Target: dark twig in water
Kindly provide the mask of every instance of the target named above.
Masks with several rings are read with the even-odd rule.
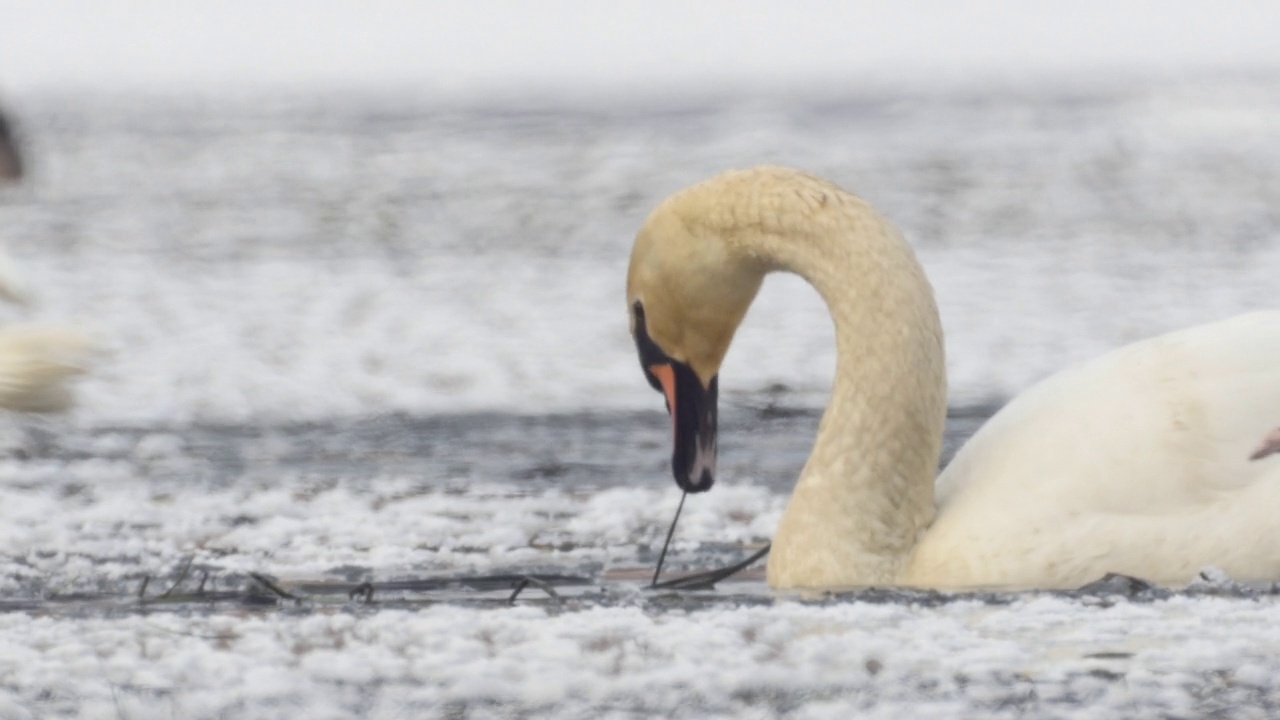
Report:
[[[508,603],[514,605],[517,598],[525,588],[531,584],[541,589],[559,605],[562,603],[562,599],[552,586],[544,581],[532,576],[524,576],[515,585],[513,593],[508,599]]]
[[[198,595],[204,594],[205,590],[206,583],[209,578],[209,573],[207,570],[203,570],[201,579],[196,591]]]
[[[529,578],[557,588],[595,585],[595,578],[574,575],[521,573],[517,574],[500,573],[487,575],[430,577],[380,582],[371,582],[354,585],[349,583],[319,582],[299,582],[292,585],[295,591],[305,597],[368,592],[363,586],[367,584],[377,593],[418,593],[451,592],[461,588],[483,592],[508,592],[522,579]]]
[[[686,498],[687,498],[687,492],[683,493],[665,539],[662,549],[660,553],[650,587],[653,588],[658,587],[658,581],[664,561]]]
[[[282,598],[294,600],[299,600],[298,597],[278,586],[274,581],[259,573],[249,573],[250,577],[268,590]]]
[[[189,573],[194,561],[194,556],[188,556],[180,570],[177,579],[159,596],[163,598],[169,597],[186,578]]]
[[[766,544],[763,548],[739,563],[716,570],[702,572],[671,579],[660,583],[656,582],[650,586],[654,589],[684,589],[688,590],[701,589],[710,589],[718,582],[727,578],[743,570],[768,554],[771,548],[771,544]]]
[[[138,591],[138,597],[140,600],[145,599],[145,594],[150,581],[150,575],[145,575]]]
[[[527,577],[516,582],[514,589],[511,595],[508,599],[508,604],[514,605],[515,601],[521,592],[528,586],[529,582]]]
[[[741,571],[766,555],[770,550],[772,544],[767,544],[760,550],[741,562],[721,569],[697,573],[659,582],[662,567],[688,492],[682,496],[659,556],[654,575],[650,585],[650,589],[706,589],[714,587],[715,583],[725,579]]]
[[[354,601],[359,598],[361,602],[368,604],[372,603],[375,589],[371,582],[366,581],[358,585],[351,590],[348,595],[349,599]]]

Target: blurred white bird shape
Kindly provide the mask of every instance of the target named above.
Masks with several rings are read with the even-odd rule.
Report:
[[[94,351],[91,341],[82,333],[71,328],[38,326],[15,326],[0,329],[0,408],[28,412],[49,412],[63,410],[71,405],[73,397],[68,383],[72,378],[85,372]],[[22,179],[25,170],[7,119],[0,112],[0,184],[15,184]],[[21,275],[5,253],[0,252],[0,297],[21,304],[27,303],[27,290]]]

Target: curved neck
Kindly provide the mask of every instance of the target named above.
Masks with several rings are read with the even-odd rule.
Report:
[[[816,442],[775,535],[768,571],[771,587],[853,587],[892,582],[934,515],[934,485],[946,413],[945,365],[941,328],[932,290],[910,247],[885,220],[860,199],[841,193],[814,230],[785,237],[759,233],[751,243],[757,257],[772,259],[774,269],[796,272],[812,284],[827,303],[835,325],[838,357],[831,401],[821,421]]]

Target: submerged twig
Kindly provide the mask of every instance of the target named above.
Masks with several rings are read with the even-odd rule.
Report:
[[[771,546],[771,542],[752,555],[739,562],[721,569],[701,572],[675,578],[651,585],[651,589],[705,589],[713,587],[717,582],[726,579],[748,567],[769,553]]]
[[[653,588],[658,587],[658,581],[665,558],[686,498],[687,498],[687,492],[683,492],[674,517],[670,526],[660,553],[650,587]]]
[[[562,599],[550,584],[533,576],[524,576],[516,583],[513,593],[508,599],[508,603],[514,605],[517,598],[526,587],[532,584],[542,590],[555,601],[557,605],[562,604]]]
[[[149,584],[150,580],[150,574],[144,576],[143,580],[137,594],[140,600],[145,599],[145,593]]]
[[[159,597],[164,598],[169,597],[186,578],[189,573],[194,561],[194,556],[188,556],[180,570],[177,578]]]
[[[365,581],[352,589],[348,594],[349,599],[355,601],[358,597],[363,603],[368,604],[372,603],[375,589],[371,582]]]
[[[294,600],[300,600],[297,596],[287,591],[280,587],[273,581],[269,578],[259,573],[249,573],[249,576],[265,588],[282,598]]]
[[[658,559],[650,589],[701,589],[713,587],[715,583],[725,579],[741,571],[766,555],[771,550],[771,543],[744,560],[724,568],[697,573],[659,582],[662,567],[688,492],[682,495]]]

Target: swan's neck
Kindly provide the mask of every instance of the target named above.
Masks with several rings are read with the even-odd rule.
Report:
[[[808,280],[826,301],[835,324],[838,358],[831,401],[822,419],[816,442],[776,533],[768,570],[771,587],[851,587],[894,582],[917,541],[933,520],[935,480],[946,410],[946,384],[941,328],[931,288],[912,251],[891,226],[862,201],[848,196],[841,199],[834,226],[800,238],[763,240],[778,269],[794,271]]]

